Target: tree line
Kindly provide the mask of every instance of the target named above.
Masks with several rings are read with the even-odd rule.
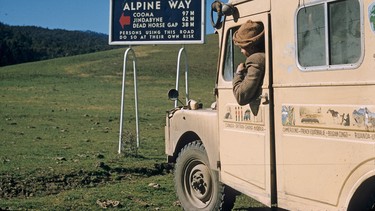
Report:
[[[71,31],[59,29],[52,29],[54,30],[33,26],[12,26],[4,24],[0,22],[0,66],[3,66],[22,63],[49,59],[88,53],[111,49],[115,47],[108,45],[108,35],[89,31]]]

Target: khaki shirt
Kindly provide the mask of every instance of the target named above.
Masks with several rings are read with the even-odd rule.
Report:
[[[244,74],[242,75],[235,74],[235,75],[232,81],[233,87],[233,92],[236,99],[239,105],[245,105],[256,99],[261,95],[262,89],[261,87],[263,83],[264,74],[265,70],[265,53],[255,53],[251,55],[246,59],[245,65],[247,72],[243,70]]]

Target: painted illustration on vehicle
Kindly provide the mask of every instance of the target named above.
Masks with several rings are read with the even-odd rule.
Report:
[[[366,130],[370,131],[374,131],[375,127],[375,113],[372,112],[366,107],[353,111],[353,118],[355,123],[353,124],[359,127],[365,127]]]
[[[328,106],[320,106],[308,105],[304,106],[290,105],[283,105],[282,108],[281,117],[283,126],[310,126],[323,128],[352,129],[358,129],[371,132],[375,131],[375,112],[372,112],[369,107],[363,106],[359,107],[355,106],[332,107]]]
[[[372,31],[375,32],[375,2],[373,3],[369,6],[369,19]]]
[[[263,112],[260,108],[257,115],[254,114],[248,106],[228,105],[227,104],[226,111],[224,118],[225,120],[234,122],[251,123],[259,123],[263,122],[263,116],[262,118]]]
[[[295,125],[295,121],[294,108],[293,106],[282,106],[282,124],[285,126],[290,126]]]

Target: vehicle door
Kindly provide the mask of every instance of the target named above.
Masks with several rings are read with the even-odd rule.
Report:
[[[221,63],[219,68],[218,85],[217,89],[218,95],[220,146],[221,180],[226,184],[250,196],[267,205],[271,204],[270,193],[271,195],[271,172],[270,165],[271,161],[270,142],[270,125],[269,121],[270,117],[269,86],[270,68],[269,50],[270,46],[268,38],[270,34],[269,25],[269,13],[264,13],[241,18],[235,21],[226,21],[223,32],[223,40],[221,51]],[[241,107],[234,98],[232,82],[233,76],[238,64],[245,61],[246,57],[241,53],[239,48],[233,44],[233,33],[243,24],[250,19],[253,21],[259,21],[263,23],[265,30],[266,65],[265,75],[262,87],[262,95],[257,103],[251,103]]]

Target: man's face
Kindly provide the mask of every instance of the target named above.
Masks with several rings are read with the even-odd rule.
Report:
[[[241,48],[241,52],[245,57],[249,57],[250,55],[248,51],[243,48]]]

